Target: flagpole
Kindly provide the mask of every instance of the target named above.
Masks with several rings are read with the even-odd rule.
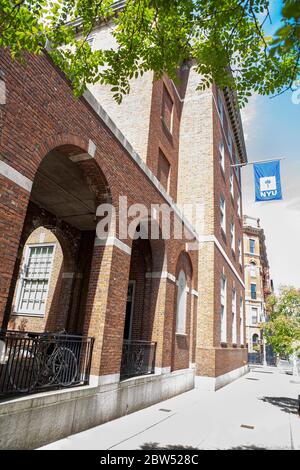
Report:
[[[249,162],[237,164],[232,164],[229,166],[234,167],[238,167],[250,165],[259,163],[263,163],[267,162],[283,160],[287,158],[285,157],[278,157],[280,158],[275,158],[264,160]]]

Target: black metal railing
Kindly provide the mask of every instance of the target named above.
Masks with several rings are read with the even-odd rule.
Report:
[[[92,353],[94,340],[93,338],[76,335],[70,335],[63,333],[40,333],[13,331],[0,331],[0,396],[25,394],[48,390],[87,385],[89,381]]]
[[[248,364],[253,365],[263,365],[264,361],[264,357],[263,353],[259,352],[251,352],[253,353],[248,353]],[[266,364],[270,366],[275,366],[276,364],[276,355],[272,354],[267,354],[265,360],[266,358]]]
[[[124,379],[137,376],[144,375],[153,374],[155,369],[156,342],[123,340],[123,346],[121,368],[121,379]]]

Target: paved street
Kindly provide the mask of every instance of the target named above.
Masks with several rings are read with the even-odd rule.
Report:
[[[48,445],[42,449],[112,449],[116,450],[133,449],[157,449],[162,448],[181,449],[185,448],[204,449],[265,449],[300,450],[300,419],[297,413],[297,398],[300,393],[300,384],[291,383],[292,377],[281,373],[276,368],[256,367],[250,373],[217,392],[206,392],[194,390],[135,413]]]

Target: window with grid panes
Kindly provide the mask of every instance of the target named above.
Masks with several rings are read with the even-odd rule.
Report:
[[[21,283],[17,309],[18,313],[24,313],[40,315],[45,313],[45,307],[47,299],[48,290],[51,273],[54,249],[54,245],[38,245],[34,246],[28,246],[26,255],[20,282]]]

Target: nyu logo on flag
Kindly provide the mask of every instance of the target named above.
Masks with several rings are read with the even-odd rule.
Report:
[[[257,201],[282,200],[282,195],[280,177],[280,161],[272,161],[274,162],[269,162],[254,164],[255,190],[255,200]]]

